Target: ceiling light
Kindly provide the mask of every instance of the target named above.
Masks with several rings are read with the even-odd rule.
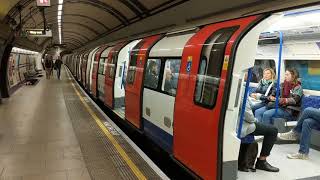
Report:
[[[58,16],[61,16],[62,15],[62,11],[58,11]]]
[[[58,11],[62,11],[62,7],[64,7],[62,5],[58,5]]]
[[[58,2],[59,4],[63,4],[63,0],[59,0]]]

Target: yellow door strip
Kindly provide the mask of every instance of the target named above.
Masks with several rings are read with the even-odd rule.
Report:
[[[76,88],[73,82],[71,82],[73,88],[78,96],[85,107],[97,124],[107,137],[112,143],[121,156],[125,161],[132,171],[136,176],[139,180],[145,180],[147,179],[139,169],[132,161],[125,151],[123,149],[116,140],[113,136],[107,129],[102,122],[102,121],[95,113],[90,107],[84,99]],[[67,73],[70,78],[69,72],[67,72]]]

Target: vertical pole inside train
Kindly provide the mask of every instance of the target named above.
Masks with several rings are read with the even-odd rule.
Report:
[[[244,119],[244,115],[246,107],[247,99],[248,97],[249,87],[252,75],[252,69],[251,67],[248,71],[246,83],[245,88],[244,97],[243,95],[243,100],[241,108],[239,123],[238,132],[237,131],[237,136],[240,140],[241,136],[241,132],[243,124]]]
[[[277,115],[279,106],[280,87],[280,77],[281,71],[280,73],[281,69],[282,56],[283,42],[283,34],[280,30],[279,33],[279,40],[280,40],[279,44],[278,61],[278,67],[277,80],[276,95],[275,108],[275,112],[273,116],[274,118]],[[272,119],[271,117],[272,125],[274,122],[273,117]]]

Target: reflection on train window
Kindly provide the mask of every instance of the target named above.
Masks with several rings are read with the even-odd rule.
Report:
[[[105,72],[104,73],[105,59],[107,58],[100,58],[99,66],[98,73],[99,74],[104,74]]]
[[[220,81],[220,76],[224,59],[224,55],[226,46],[233,33],[240,27],[236,26],[237,27],[224,28],[217,31],[212,34],[205,43],[202,50],[201,55],[201,61],[199,64],[199,68],[197,77],[196,88],[194,94],[194,99],[195,103],[201,106],[208,108],[213,108],[215,105],[217,97]]]
[[[115,65],[117,57],[117,53],[115,52],[113,52],[112,56],[111,63],[109,63],[108,62],[107,67],[109,71],[109,78],[114,78],[115,72]]]
[[[202,76],[198,75],[199,80],[197,82],[196,87],[199,87],[196,92],[195,97],[195,101],[198,102],[201,100],[201,95],[203,90],[204,76]],[[205,74],[207,63],[207,59],[205,56],[201,58],[200,66],[199,70],[199,74],[203,75],[204,74]]]
[[[175,96],[176,94],[177,84],[179,75],[180,65],[181,59],[167,59],[165,63],[165,68],[163,78],[162,88],[161,90],[169,94],[170,95]]]
[[[256,83],[258,83],[263,77],[263,70],[267,68],[272,68],[276,73],[275,65],[275,61],[270,59],[256,59],[255,62],[252,72],[251,82]]]
[[[148,59],[147,63],[146,74],[145,72],[144,86],[147,87],[154,89],[157,89],[158,85],[159,77],[159,73],[161,65],[161,60],[159,59]]]
[[[135,77],[136,68],[137,64],[137,60],[139,53],[140,48],[143,46],[144,42],[144,40],[141,41],[134,47],[130,53],[130,61],[128,69],[127,79],[127,83],[129,84],[133,84]]]
[[[295,68],[299,73],[300,81],[301,79],[303,89],[306,89],[319,91],[320,89],[320,80],[319,82],[320,76],[320,62],[317,60],[285,60],[285,67],[286,69],[291,68]]]

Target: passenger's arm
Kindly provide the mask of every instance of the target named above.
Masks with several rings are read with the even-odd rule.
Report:
[[[280,103],[282,105],[297,105],[300,101],[303,94],[303,90],[301,86],[298,86],[293,89],[293,92],[290,98],[280,98],[279,104]]]

